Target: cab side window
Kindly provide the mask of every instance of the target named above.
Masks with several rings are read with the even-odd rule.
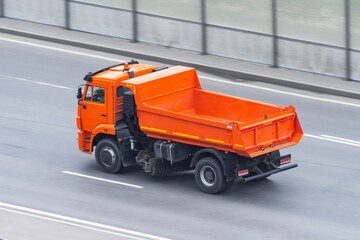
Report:
[[[105,89],[100,87],[90,86],[88,86],[87,89],[84,99],[86,101],[90,101],[98,103],[104,103],[105,101]]]

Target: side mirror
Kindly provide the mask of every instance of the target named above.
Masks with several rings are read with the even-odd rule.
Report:
[[[79,86],[77,93],[77,99],[81,99],[83,94],[82,92],[82,88],[80,87]]]

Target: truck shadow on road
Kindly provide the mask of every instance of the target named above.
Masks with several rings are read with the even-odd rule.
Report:
[[[232,187],[226,191],[218,194],[206,194],[200,191],[196,186],[193,170],[166,174],[157,176],[152,176],[148,173],[143,172],[141,168],[136,166],[123,169],[119,174],[110,174],[111,179],[121,181],[143,185],[145,189],[154,190],[161,192],[165,191],[169,193],[181,196],[181,198],[188,196],[204,199],[205,198],[217,201],[227,201],[239,203],[254,203],[258,202],[262,204],[267,200],[267,205],[272,203],[268,200],[276,198],[275,196],[287,195],[289,190],[282,182],[275,179],[266,179],[245,184],[240,181],[235,181]],[[96,163],[89,163],[84,166],[83,171],[91,175],[98,175],[100,170],[96,165]],[[104,177],[108,176],[104,172]]]
[[[145,174],[139,173],[141,180],[150,183],[154,186],[159,187],[166,189],[173,189],[177,192],[187,193],[191,196],[208,197],[206,198],[234,200],[238,202],[247,201],[251,202],[255,199],[270,198],[275,195],[282,194],[287,194],[287,191],[283,189],[285,187],[280,182],[269,179],[248,183],[245,184],[239,181],[235,181],[232,187],[226,191],[215,195],[211,194],[206,194],[200,191],[196,186],[194,175],[194,171],[187,171],[185,172],[181,172],[158,176],[151,177],[151,176]]]

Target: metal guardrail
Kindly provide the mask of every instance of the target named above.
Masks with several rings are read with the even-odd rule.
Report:
[[[351,41],[350,22],[350,0],[344,0],[345,6],[345,42],[346,60],[345,67],[346,65],[346,79],[351,80]]]
[[[0,0],[0,17],[4,17],[4,0]]]
[[[272,0],[272,28],[273,46],[273,66],[274,68],[278,67],[278,32],[277,27],[278,29],[277,18],[277,0]]]

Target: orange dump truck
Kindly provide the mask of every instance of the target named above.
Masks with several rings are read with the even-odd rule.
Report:
[[[296,164],[290,164],[291,155],[281,156],[279,150],[297,144],[303,135],[294,106],[281,107],[211,92],[202,89],[194,68],[179,66],[169,68],[143,64],[132,61],[87,74],[84,79],[87,83],[78,88],[78,113],[77,120],[79,149],[85,153],[91,154],[95,148],[95,158],[101,170],[111,173],[117,173],[124,167],[137,164],[152,175],[195,169],[195,178],[198,188],[207,193],[217,193],[228,189],[237,177],[246,182],[263,179],[273,174],[296,167]]]

